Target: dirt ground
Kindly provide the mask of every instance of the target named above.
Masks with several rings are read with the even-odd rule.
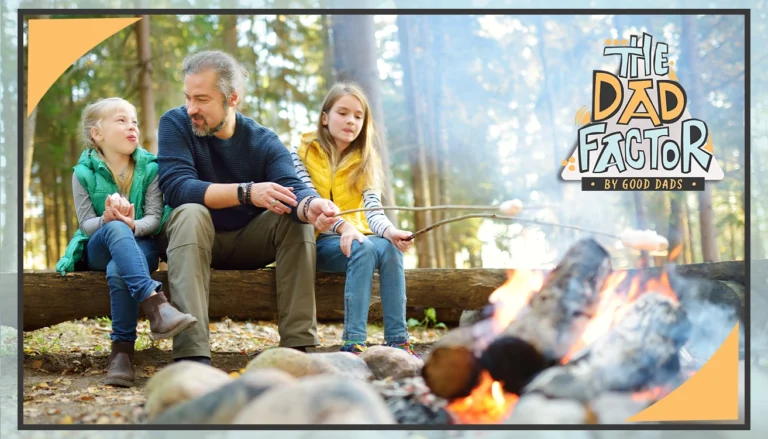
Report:
[[[109,321],[104,319],[74,321],[35,331],[24,333],[23,388],[23,423],[28,424],[133,424],[145,422],[143,407],[145,400],[143,388],[152,375],[172,362],[171,343],[166,340],[154,343],[149,340],[146,322],[140,322],[134,366],[137,374],[135,387],[125,389],[103,385],[109,354]],[[267,322],[239,323],[225,320],[211,324],[212,365],[226,372],[235,374],[245,367],[249,361],[266,348],[278,345],[277,326]],[[415,350],[423,355],[428,351],[430,344],[447,331],[443,329],[412,328],[410,332]],[[322,344],[314,352],[327,352],[339,350],[341,325],[321,325],[318,329]],[[382,328],[372,324],[369,328],[369,343],[383,343]]]

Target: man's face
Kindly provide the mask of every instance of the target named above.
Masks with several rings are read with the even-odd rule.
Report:
[[[211,70],[206,70],[198,73],[185,75],[184,90],[186,101],[186,108],[191,121],[193,133],[198,136],[210,136],[222,129],[229,113],[229,106],[224,96],[216,85],[217,79],[215,72]]]

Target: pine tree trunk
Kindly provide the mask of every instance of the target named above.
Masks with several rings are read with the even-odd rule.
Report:
[[[394,205],[389,156],[387,145],[386,121],[385,121],[378,68],[378,50],[375,37],[374,19],[372,15],[357,16],[353,15],[334,15],[332,27],[333,31],[334,62],[337,80],[350,80],[356,82],[364,91],[368,99],[378,132],[376,147],[381,159],[384,177],[382,192],[382,201],[384,205]],[[396,221],[396,215],[391,211],[385,211],[390,220]]]
[[[683,231],[685,244],[683,253],[684,255],[684,264],[690,264],[694,262],[693,233],[690,223],[690,215],[686,196],[684,195],[681,201],[681,213],[683,221]]]
[[[419,40],[417,16],[398,16],[397,20],[401,62],[403,70],[403,86],[405,90],[406,113],[410,115],[408,125],[408,138],[413,140],[414,144],[409,147],[415,206],[426,206],[431,205],[431,200],[427,178],[427,169],[423,127],[419,117],[423,110],[423,97],[417,95],[416,86],[416,65],[412,43]],[[426,234],[415,240],[419,268],[429,268],[436,266],[433,237]],[[431,212],[415,212],[415,229],[422,229],[433,223]]]
[[[4,272],[11,272],[20,271],[23,267],[17,267],[17,253],[20,246],[18,242],[18,209],[23,211],[23,200],[18,200],[18,189],[17,185],[19,168],[18,145],[16,137],[11,138],[10,132],[18,130],[15,112],[20,111],[14,103],[16,99],[16,93],[11,91],[12,87],[17,89],[20,78],[16,78],[16,57],[12,55],[15,51],[8,27],[15,25],[15,20],[11,21],[8,12],[8,5],[3,2],[0,6],[0,46],[3,52],[0,78],[2,78],[3,95],[0,107],[0,115],[4,128],[3,156],[5,160],[5,167],[3,171],[3,178],[4,184],[2,190],[4,196],[3,211],[5,218],[5,224],[2,230],[2,238],[0,248],[5,256],[0,259],[0,270]],[[13,12],[14,18],[17,13]]]
[[[642,192],[638,191],[634,191],[632,194],[635,206],[636,222],[636,226],[638,230],[646,230],[647,226],[646,215]],[[650,267],[650,259],[648,251],[640,251],[640,259],[641,267]]]
[[[41,201],[42,209],[43,234],[44,238],[45,258],[46,269],[50,269],[52,265],[53,255],[53,248],[52,228],[50,225],[52,214],[50,199],[44,195],[49,192],[48,173],[44,171],[40,173],[40,189],[39,196]]]
[[[144,15],[134,26],[136,36],[138,59],[141,114],[141,135],[143,148],[156,155],[157,149],[156,121],[151,62],[150,33],[150,16]]]
[[[674,262],[678,263],[684,259],[682,248],[684,246],[685,236],[683,232],[683,214],[681,205],[681,201],[676,193],[670,193],[670,215],[668,236],[669,246],[669,252],[677,251],[679,255],[675,258]]]
[[[689,15],[684,17],[681,41],[681,57],[685,67],[680,68],[686,70],[684,87],[691,90],[689,105],[691,116],[700,119],[705,119],[704,109],[705,105],[705,94],[702,89],[700,75],[703,70],[699,55],[698,17],[694,15]],[[719,251],[717,243],[717,231],[715,225],[715,216],[713,208],[712,184],[705,184],[705,189],[697,193],[699,202],[699,215],[702,256],[704,262],[714,262],[719,261]]]

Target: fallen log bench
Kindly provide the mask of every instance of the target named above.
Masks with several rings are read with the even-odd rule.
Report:
[[[29,331],[71,320],[110,315],[110,304],[107,284],[104,272],[76,272],[63,276],[52,271],[42,272],[23,272],[23,331]],[[508,269],[406,269],[407,304],[409,317],[423,318],[423,308],[436,308],[437,320],[449,324],[458,323],[462,310],[479,310],[488,304],[488,297],[507,280]],[[209,316],[212,320],[226,317],[236,320],[253,320],[276,321],[278,312],[276,303],[274,269],[268,268],[257,270],[212,270],[210,279]],[[677,267],[680,274],[707,280],[701,293],[713,301],[731,305],[743,313],[745,266],[743,261],[682,265]],[[324,322],[343,321],[343,297],[345,274],[318,273],[316,277],[316,304],[318,321]],[[374,277],[369,321],[381,318],[378,274]],[[151,276],[165,285],[168,294],[166,271],[157,271]],[[17,274],[2,274],[4,285]],[[658,268],[651,268],[643,271],[650,275],[658,272]]]

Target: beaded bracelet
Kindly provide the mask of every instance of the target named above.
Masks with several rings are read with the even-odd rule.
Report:
[[[247,204],[249,205],[253,205],[251,197],[251,187],[253,184],[253,182],[249,182],[247,183],[246,184],[246,190],[245,199]]]
[[[303,207],[303,214],[305,218],[307,224],[311,223],[310,222],[308,216],[309,206],[312,200],[319,197],[313,195],[309,195],[305,200],[306,200]]]

